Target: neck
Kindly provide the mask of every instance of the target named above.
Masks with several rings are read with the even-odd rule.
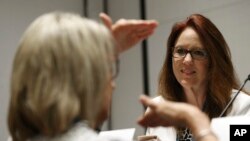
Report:
[[[206,88],[198,88],[196,89],[192,87],[188,88],[184,88],[184,90],[183,88],[185,97],[186,102],[193,105],[199,107],[197,108],[202,109],[203,105],[205,101],[207,90]]]

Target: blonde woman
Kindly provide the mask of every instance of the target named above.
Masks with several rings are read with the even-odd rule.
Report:
[[[9,130],[12,137],[13,141],[81,141],[87,140],[90,141],[103,140],[108,140],[100,138],[95,130],[108,117],[108,110],[110,105],[112,92],[115,86],[114,80],[117,75],[117,61],[118,53],[128,49],[138,42],[152,34],[157,24],[155,21],[143,21],[137,20],[136,22],[128,20],[119,21],[113,25],[111,20],[107,15],[103,14],[101,16],[107,27],[92,20],[84,18],[76,14],[59,12],[53,12],[38,17],[27,29],[22,37],[14,59],[11,80],[11,96],[9,108],[8,121]],[[122,44],[127,40],[132,41],[128,44]],[[135,41],[129,39],[134,36]]]

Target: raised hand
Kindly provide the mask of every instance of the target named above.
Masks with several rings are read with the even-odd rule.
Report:
[[[157,102],[157,103],[148,97],[144,96],[140,96],[140,100],[143,105],[148,106],[149,110],[141,117],[139,118],[138,123],[141,125],[146,127],[167,126],[189,127],[193,132],[195,135],[199,134],[202,130],[211,128],[210,127],[210,121],[206,114],[201,111],[195,106],[185,103],[177,102],[165,101]]]
[[[120,53],[124,51],[129,49],[139,42],[145,39],[154,33],[155,28],[159,25],[158,24],[155,20],[145,20],[125,19],[121,19],[116,22],[113,25],[112,19],[107,15],[103,13],[99,13],[101,14],[99,15],[103,22],[111,31],[114,37],[117,42],[119,49],[119,51]]]
[[[144,96],[141,96],[140,99],[141,103],[149,108],[146,112],[138,121],[139,124],[143,126],[155,127],[158,126],[181,126],[185,125],[185,121],[182,117],[183,111],[185,111],[184,105],[185,106],[186,104],[182,103],[184,104],[175,103],[168,101],[169,102],[165,101],[159,102],[157,103],[148,97]]]

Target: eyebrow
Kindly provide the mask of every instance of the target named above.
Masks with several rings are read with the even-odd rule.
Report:
[[[174,48],[181,48],[189,50],[199,49],[202,50],[207,50],[205,48],[200,46],[201,47],[195,46],[194,46],[190,48],[186,48],[183,46],[174,46]]]

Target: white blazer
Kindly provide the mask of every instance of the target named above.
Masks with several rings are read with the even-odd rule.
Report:
[[[244,93],[245,92],[240,92],[239,94],[232,104],[232,110],[226,115],[229,116],[236,116],[241,115],[250,116],[250,96]],[[158,127],[154,128],[147,128],[146,136],[147,135],[157,135],[160,140],[163,141],[176,141],[176,133],[177,135],[175,128],[171,127]],[[159,96],[153,99],[157,102],[164,101],[163,97]],[[232,98],[237,92],[237,90],[233,89],[235,90],[232,90]]]
[[[94,131],[94,130],[87,126],[87,124],[83,122],[79,122],[75,124],[71,129],[64,133],[53,137],[37,136],[33,138],[26,140],[29,141],[125,141],[123,140],[119,138],[119,139],[115,137],[106,138],[99,136],[97,132]],[[12,141],[12,138],[10,137],[9,136],[8,141]]]

